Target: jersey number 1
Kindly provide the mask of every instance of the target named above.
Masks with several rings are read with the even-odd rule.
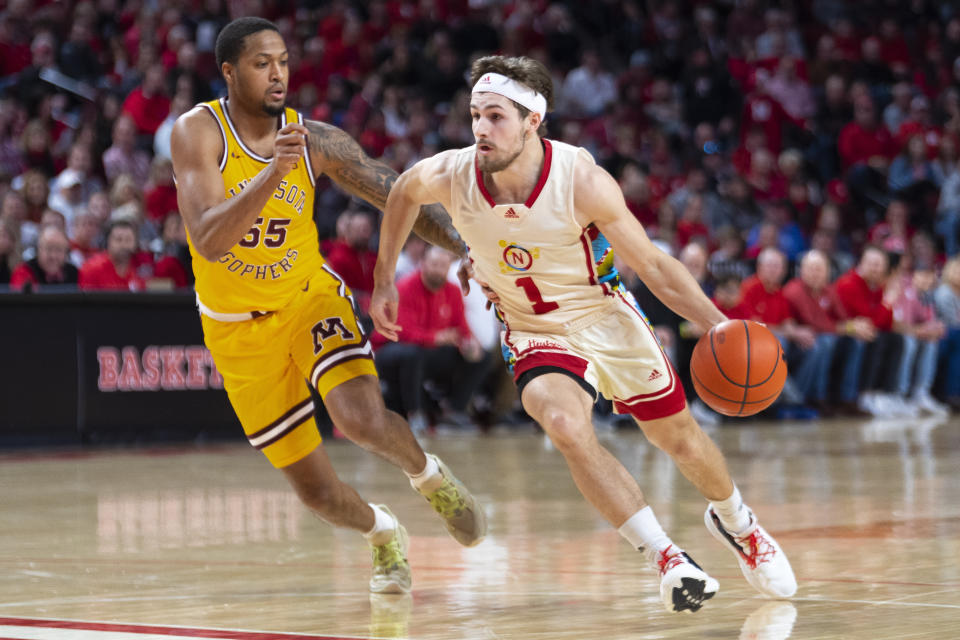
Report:
[[[528,299],[532,303],[532,307],[535,314],[544,314],[559,308],[559,304],[553,301],[549,302],[545,302],[532,277],[527,276],[516,279],[516,286],[522,288]]]

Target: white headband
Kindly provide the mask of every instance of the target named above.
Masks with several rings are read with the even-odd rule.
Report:
[[[492,92],[503,96],[521,105],[531,111],[539,114],[542,121],[545,117],[547,108],[547,102],[544,96],[524,84],[498,73],[486,73],[478,81],[472,89],[472,93],[485,92]]]

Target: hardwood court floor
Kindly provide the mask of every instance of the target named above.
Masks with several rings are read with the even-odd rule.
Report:
[[[427,438],[424,447],[441,455],[485,502],[490,524],[489,538],[477,548],[463,549],[448,537],[426,503],[411,491],[399,471],[346,442],[327,444],[339,472],[369,500],[387,502],[410,530],[414,588],[410,597],[368,596],[369,553],[358,534],[331,528],[309,515],[259,454],[243,445],[197,450],[112,451],[76,454],[0,453],[0,638],[102,640],[207,637],[259,640],[284,636],[223,631],[287,632],[317,638],[499,639],[754,638],[767,640],[822,638],[960,638],[960,419],[770,424],[745,423],[713,431],[747,500],[789,554],[801,585],[792,601],[768,601],[757,596],[740,575],[733,556],[710,537],[701,522],[705,504],[667,458],[631,429],[602,438],[640,481],[666,530],[721,582],[720,593],[697,615],[671,615],[660,610],[653,571],[580,498],[561,458],[539,435]]]

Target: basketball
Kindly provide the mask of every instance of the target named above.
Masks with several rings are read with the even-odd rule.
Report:
[[[756,414],[773,403],[780,394],[787,376],[787,366],[783,350],[778,339],[766,326],[750,320],[730,320],[717,325],[700,338],[693,351],[690,367],[694,388],[699,397],[716,412],[729,416],[748,416]]]

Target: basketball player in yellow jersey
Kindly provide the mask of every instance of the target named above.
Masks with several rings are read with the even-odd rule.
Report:
[[[484,511],[437,457],[424,454],[403,418],[385,409],[367,338],[357,321],[350,291],[320,255],[317,233],[312,218],[315,181],[323,172],[344,190],[382,209],[397,173],[366,156],[353,139],[336,127],[303,119],[296,111],[284,107],[288,77],[286,45],[273,23],[257,18],[239,18],[223,28],[216,42],[217,60],[228,88],[227,98],[197,106],[177,120],[173,130],[172,151],[180,209],[188,231],[205,340],[224,379],[224,385],[249,441],[286,475],[303,502],[324,521],[361,531],[373,547],[374,573],[369,585],[373,592],[406,592],[411,584],[406,531],[384,506],[365,503],[354,489],[339,480],[326,453],[313,420],[313,405],[305,379],[318,390],[336,426],[353,441],[400,467],[444,520],[448,530],[461,545],[474,546],[486,533]],[[443,210],[433,207],[424,210],[417,232],[463,255],[466,251]]]
[[[633,415],[650,441],[666,452],[709,502],[704,519],[709,531],[735,554],[747,580],[767,597],[788,597],[796,591],[796,582],[787,557],[743,503],[718,448],[691,417],[678,377],[633,298],[621,285],[612,264],[615,249],[659,298],[680,315],[705,328],[726,320],[679,262],[656,248],[626,206],[618,184],[581,148],[540,138],[537,132],[554,98],[551,76],[543,65],[533,59],[492,56],[476,60],[472,69],[471,113],[476,144],[464,149],[447,151],[423,160],[400,176],[390,193],[384,215],[370,311],[378,330],[391,339],[397,339],[397,290],[394,284],[396,259],[421,204],[441,203],[469,247],[476,277],[488,291],[504,324],[502,340],[526,409],[542,426],[564,457],[583,496],[659,571],[661,601],[668,611],[697,611],[717,590],[719,585],[666,536],[633,477],[595,437],[590,410],[598,392],[613,400],[616,412]]]

